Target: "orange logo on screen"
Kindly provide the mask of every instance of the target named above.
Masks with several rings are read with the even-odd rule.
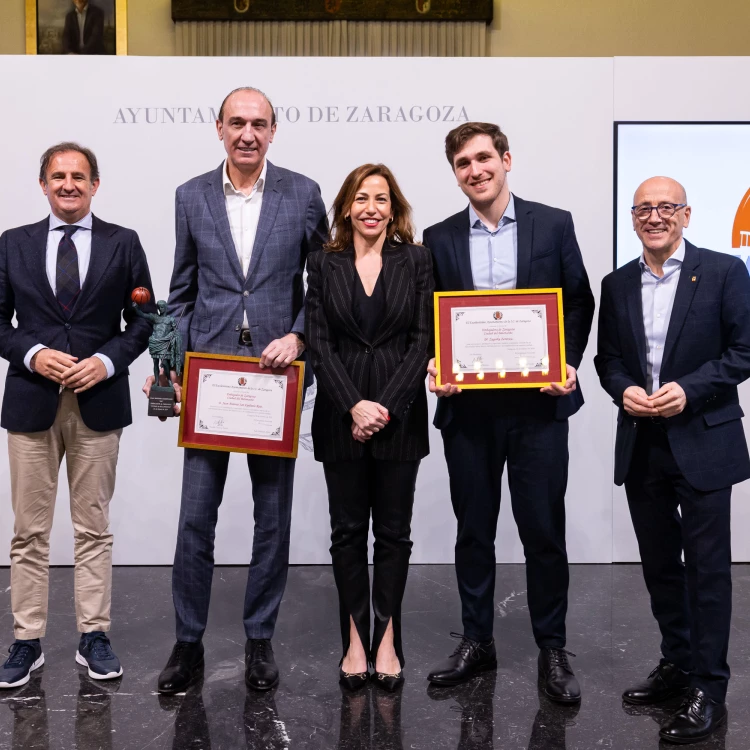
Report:
[[[748,189],[738,208],[733,225],[732,238],[732,248],[747,248],[750,252],[750,189]]]

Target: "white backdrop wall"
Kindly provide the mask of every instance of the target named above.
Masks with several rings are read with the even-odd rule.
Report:
[[[167,296],[174,245],[173,194],[179,183],[216,167],[225,155],[212,122],[224,93],[239,85],[254,85],[266,91],[278,109],[279,126],[269,160],[317,179],[328,206],[348,171],[365,161],[383,161],[393,169],[413,207],[419,232],[466,204],[443,154],[443,136],[462,119],[498,121],[509,135],[513,157],[512,188],[518,195],[571,210],[595,295],[602,277],[612,269],[612,121],[621,119],[750,119],[750,97],[734,96],[731,81],[748,80],[750,61],[568,59],[284,59],[86,58],[0,57],[0,89],[5,107],[0,152],[7,180],[0,206],[0,229],[38,221],[49,209],[36,181],[38,158],[46,146],[64,139],[78,140],[96,150],[103,180],[92,207],[101,218],[137,229],[146,250],[157,295]],[[179,507],[182,453],[176,446],[176,419],[164,424],[145,416],[145,398],[138,392],[151,364],[144,354],[130,369],[135,422],[123,434],[116,491],[111,510],[116,564],[169,564],[172,560]],[[571,422],[568,503],[568,547],[573,563],[637,559],[623,496],[612,487],[613,410],[593,371],[596,325],[580,374],[587,405]],[[452,562],[455,529],[439,432],[431,431],[431,455],[421,464],[413,524],[414,562]],[[291,559],[292,563],[328,563],[329,527],[324,479],[304,437],[296,474]],[[244,457],[233,455],[217,532],[217,562],[247,564],[252,534],[252,500]],[[691,102],[669,102],[678,107],[692,106],[689,115],[671,111],[644,95],[641,77],[654,75],[661,65],[686,80],[686,67],[706,85],[711,109],[701,110],[702,93]],[[66,480],[62,473],[52,541],[52,562],[63,565],[73,561]],[[0,437],[0,563],[6,563],[12,528],[5,432]],[[496,550],[500,562],[520,562],[523,558],[505,489]],[[745,541],[750,515],[735,512],[735,559],[750,559],[750,541]],[[309,433],[310,410],[304,412],[302,433]],[[715,75],[728,82],[724,97]],[[725,65],[707,74],[701,66]]]

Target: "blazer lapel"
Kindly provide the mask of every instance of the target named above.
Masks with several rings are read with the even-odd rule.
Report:
[[[386,292],[386,307],[385,314],[378,327],[374,338],[373,345],[378,344],[388,336],[391,328],[406,300],[406,290],[408,286],[409,276],[406,266],[406,253],[398,249],[385,245],[383,249],[381,273],[383,277],[382,281]]]
[[[530,273],[530,264],[533,242],[534,219],[532,211],[527,202],[514,195],[517,227],[517,243],[516,288],[521,289],[531,288]]]
[[[249,267],[246,281],[250,279],[257,268],[266,245],[273,230],[276,218],[282,199],[282,175],[272,164],[268,162],[260,215]]]
[[[91,252],[88,270],[79,295],[75,302],[71,317],[75,316],[81,309],[98,285],[104,273],[112,261],[117,245],[110,239],[115,230],[112,226],[107,225],[95,216],[93,216],[91,235]]]
[[[329,262],[330,277],[327,282],[332,298],[333,306],[336,311],[341,322],[351,336],[367,344],[359,327],[354,319],[352,312],[352,299],[356,270],[354,260],[354,252],[353,247],[338,253],[332,253]]]
[[[24,262],[31,278],[47,302],[51,305],[62,318],[62,311],[50,285],[46,269],[46,261],[49,226],[49,219],[47,218],[31,226],[28,230],[28,238],[22,251]]]
[[[631,328],[633,332],[641,375],[641,383],[645,388],[647,373],[647,344],[643,319],[642,289],[640,264],[636,260],[631,268],[625,284],[625,301]]]
[[[85,18],[84,27],[84,42],[89,38],[90,30],[93,23],[92,13],[90,8],[90,6]]]
[[[242,279],[242,270],[232,235],[228,217],[223,186],[223,172],[224,168],[223,164],[214,172],[209,180],[206,198],[210,212],[212,216],[222,245],[229,259],[231,265],[238,277]]]
[[[458,271],[461,289],[466,291],[474,290],[474,284],[471,266],[469,212],[468,207],[457,215],[453,225],[452,239],[456,266]]]
[[[700,254],[698,249],[690,243],[686,242],[685,257],[681,268],[668,328],[663,355],[662,373],[665,365],[667,363],[684,324],[700,280],[700,274],[696,272],[700,265]]]

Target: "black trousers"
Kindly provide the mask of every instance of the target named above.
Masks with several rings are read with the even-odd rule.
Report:
[[[727,658],[732,602],[730,513],[731,487],[709,492],[696,491],[684,478],[675,461],[664,428],[656,423],[644,421],[639,427],[631,468],[625,485],[631,516],[638,541],[646,585],[650,595],[652,611],[661,631],[663,658],[691,674],[691,686],[700,688],[715,700],[724,701],[730,674]]]
[[[420,461],[395,461],[377,460],[368,455],[364,459],[323,463],[328,490],[332,532],[330,549],[335,580],[339,595],[341,635],[344,656],[349,648],[350,616],[353,620],[369,661],[373,663],[389,621],[393,622],[394,646],[402,667],[404,663],[401,635],[401,606],[407,578],[412,545],[410,537],[415,484]],[[370,646],[370,584],[368,566],[368,542],[370,514],[374,539],[372,602],[374,621],[372,641]]]
[[[464,636],[483,642],[493,637],[495,576],[496,570],[495,541],[500,504],[503,468],[507,461],[512,510],[525,552],[528,602],[534,636],[539,647],[564,647],[566,642],[565,624],[569,576],[565,537],[565,495],[568,471],[568,422],[527,416],[509,417],[462,413],[443,430],[444,449],[449,472],[451,497],[458,525],[455,553],[455,564],[462,609]]]

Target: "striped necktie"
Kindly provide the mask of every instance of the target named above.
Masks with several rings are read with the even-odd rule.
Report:
[[[80,227],[73,225],[71,226],[62,226],[55,228],[62,231],[63,235],[58,245],[56,271],[56,297],[66,319],[70,318],[77,298],[80,292],[80,282],[77,250],[72,237]]]

